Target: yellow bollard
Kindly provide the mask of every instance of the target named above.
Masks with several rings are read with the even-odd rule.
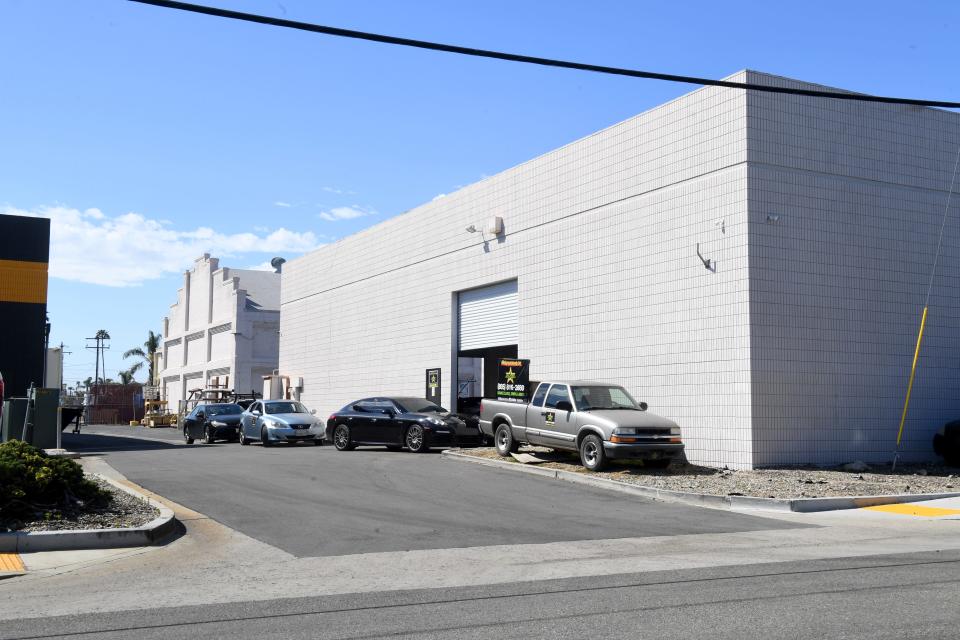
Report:
[[[910,375],[904,406],[899,427],[898,435],[896,444],[899,451],[901,441],[911,393],[921,344],[928,308],[925,306],[923,310],[920,328],[918,334],[917,342]]]

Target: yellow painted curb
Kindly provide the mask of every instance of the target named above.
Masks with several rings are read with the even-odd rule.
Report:
[[[15,553],[0,553],[0,572],[22,572],[26,570],[19,555]]]
[[[873,506],[863,508],[868,510],[914,516],[923,517],[935,517],[953,515],[960,515],[960,510],[925,506],[907,503],[895,504]]]

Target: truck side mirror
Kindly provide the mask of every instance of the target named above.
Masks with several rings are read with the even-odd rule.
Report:
[[[569,412],[573,410],[573,406],[569,401],[565,400],[560,400],[562,401],[557,402],[556,409],[559,411],[565,411]]]
[[[640,409],[644,411],[646,411],[648,407],[648,404],[645,402],[641,401],[639,404]]]

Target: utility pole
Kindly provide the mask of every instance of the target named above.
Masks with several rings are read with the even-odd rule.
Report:
[[[105,358],[101,358],[102,352],[110,348],[106,343],[110,338],[109,333],[105,330],[100,329],[93,338],[87,338],[88,341],[92,340],[96,343],[93,346],[87,345],[86,348],[95,350],[96,357],[93,398],[92,404],[96,406],[99,393],[101,360],[104,360],[103,364],[104,376],[105,378]]]

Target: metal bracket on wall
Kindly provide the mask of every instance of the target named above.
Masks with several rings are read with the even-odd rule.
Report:
[[[706,269],[710,270],[715,272],[716,267],[715,266],[710,259],[704,258],[701,253],[699,247],[699,243],[697,243],[697,255],[703,263]]]

